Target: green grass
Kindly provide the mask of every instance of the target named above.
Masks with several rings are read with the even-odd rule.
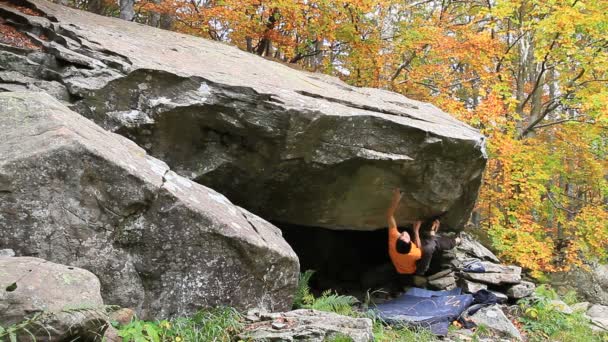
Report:
[[[242,315],[234,309],[230,308],[217,308],[200,311],[191,317],[151,322],[135,319],[127,325],[118,327],[119,333],[124,342],[158,342],[173,341],[177,342],[196,341],[223,342],[230,342],[242,330],[244,325]]]
[[[380,319],[371,317],[373,324],[373,328],[374,340],[378,342],[391,342],[395,341],[404,342],[430,342],[439,341],[436,336],[431,333],[429,329],[418,329],[406,327],[393,327],[388,325]]]
[[[584,313],[580,312],[576,312],[571,314],[565,314],[555,309],[550,303],[550,301],[559,298],[554,290],[547,286],[541,284],[536,291],[536,298],[523,300],[519,303],[522,313],[518,320],[522,323],[522,328],[531,342],[542,341],[589,342],[604,342],[608,341],[608,334],[604,333],[593,332],[588,319],[584,317]],[[572,304],[576,302],[576,297],[573,293],[569,293],[561,299],[568,304]]]

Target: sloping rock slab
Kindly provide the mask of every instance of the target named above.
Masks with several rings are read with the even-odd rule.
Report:
[[[500,273],[473,273],[463,272],[462,274],[464,278],[475,282],[479,282],[494,285],[514,284],[518,284],[521,282],[521,278],[520,274]]]
[[[460,233],[461,242],[456,248],[451,251],[451,256],[457,260],[463,260],[467,259],[467,256],[475,258],[482,260],[487,260],[498,263],[500,262],[498,258],[489,250],[478,241],[474,239],[471,235],[463,232],[464,233]],[[460,268],[460,265],[454,265],[456,266]]]
[[[72,108],[106,128],[127,136],[146,149],[150,154],[167,162],[177,173],[218,190],[236,203],[266,218],[279,222],[339,229],[345,228],[367,230],[385,226],[384,214],[393,186],[407,190],[396,218],[401,221],[449,211],[442,223],[459,230],[467,220],[476,198],[486,160],[484,138],[478,131],[456,120],[437,108],[384,90],[352,87],[335,78],[298,71],[219,43],[70,9],[41,0],[21,1],[41,11],[46,17],[30,17],[0,3],[0,16],[28,33],[43,49],[37,52],[0,47],[0,62],[9,73],[0,83],[19,88],[42,89],[71,104]],[[43,33],[49,40],[40,39]]]
[[[96,276],[90,272],[80,268],[63,265],[32,257],[1,257],[0,262],[0,326],[7,326],[20,322],[33,314],[45,311],[59,311],[69,309],[79,309],[103,306],[103,302],[100,291],[100,283]]]
[[[289,308],[296,285],[299,268],[297,256],[283,238],[279,229],[247,211],[232,204],[221,194],[175,174],[162,162],[149,156],[134,143],[118,135],[109,133],[83,117],[71,111],[44,93],[0,93],[0,123],[3,133],[0,137],[0,245],[12,248],[18,255],[36,255],[49,260],[73,265],[87,269],[100,278],[104,302],[138,309],[140,316],[154,315],[158,317],[189,314],[204,306],[229,305],[239,308],[258,307],[277,310]]]
[[[371,320],[367,318],[353,318],[340,315],[335,313],[304,309],[300,309],[283,313],[262,314],[259,322],[252,323],[245,328],[245,332],[239,335],[239,339],[255,342],[256,341],[297,341],[318,342],[331,341],[332,339],[350,337],[349,341],[358,342],[366,342],[374,340]]]

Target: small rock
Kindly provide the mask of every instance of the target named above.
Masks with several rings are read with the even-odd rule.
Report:
[[[608,332],[608,306],[596,304],[590,307],[586,314],[591,321],[593,331]]]
[[[103,338],[102,340],[106,342],[123,342],[123,338],[118,335],[118,330],[112,326],[111,325],[106,328],[106,329],[104,333]]]
[[[480,290],[485,289],[487,289],[487,285],[470,281],[465,279],[461,279],[459,282],[459,286],[463,289],[464,292],[469,293],[475,293]]]
[[[551,300],[548,304],[556,310],[566,314],[571,314],[574,312],[572,308],[564,302],[560,300]]]
[[[441,271],[432,275],[427,278],[430,281],[441,278],[445,276],[449,275],[454,272],[453,271],[452,269],[448,269]]]
[[[15,256],[15,252],[11,249],[0,249],[0,257],[13,257]]]
[[[249,310],[248,310],[245,316],[245,319],[249,322],[257,322],[261,320],[261,311],[258,309],[251,309]]]
[[[273,322],[271,325],[272,328],[274,329],[281,330],[279,329],[284,329],[287,325],[284,323],[277,322]]]
[[[477,325],[484,325],[492,332],[496,334],[500,337],[505,337],[511,339],[515,339],[519,341],[523,341],[521,334],[508,318],[506,316],[499,306],[495,305],[483,308],[470,317]]]
[[[586,312],[589,308],[592,305],[588,302],[581,302],[571,305],[571,307],[574,312]]]
[[[520,299],[529,296],[533,293],[534,293],[535,288],[535,284],[531,282],[525,281],[523,281],[519,284],[517,284],[511,287],[507,290],[507,294],[509,298],[516,299]]]
[[[417,275],[414,275],[413,280],[415,286],[420,288],[424,288],[428,284],[428,280],[426,277]]]
[[[496,291],[492,290],[489,291],[494,294],[497,298],[499,303],[503,303],[507,302],[508,298],[508,296],[501,292]]]
[[[510,265],[506,265],[491,263],[493,262],[482,261],[481,264],[482,264],[484,268],[486,273],[493,273],[514,274],[521,275],[521,267]]]
[[[521,277],[519,274],[501,273],[474,273],[462,272],[463,276],[467,279],[492,285],[517,284],[521,283]]]
[[[109,320],[114,322],[118,322],[121,325],[126,325],[130,323],[133,319],[135,316],[135,311],[129,308],[122,308],[109,314]]]
[[[587,315],[591,317],[595,317],[606,318],[608,319],[608,306],[597,304],[593,304],[587,311]]]
[[[446,290],[453,289],[456,284],[456,280],[455,278],[452,274],[451,276],[449,276],[429,281],[429,285],[437,289],[442,290]]]

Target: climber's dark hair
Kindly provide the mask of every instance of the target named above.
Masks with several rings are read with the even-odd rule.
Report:
[[[396,243],[396,250],[398,253],[405,254],[409,253],[411,249],[411,240],[410,242],[406,242],[400,239],[398,239]]]

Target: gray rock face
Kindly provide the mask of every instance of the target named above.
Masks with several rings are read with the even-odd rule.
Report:
[[[470,273],[464,272],[463,274],[464,278],[472,281],[484,283],[493,285],[516,284],[521,283],[521,277],[519,274],[497,273]]]
[[[517,329],[507,317],[499,306],[495,305],[487,307],[481,309],[470,318],[478,325],[484,325],[491,331],[501,337],[505,337],[510,339],[514,339],[518,341],[523,341],[522,337],[520,333]]]
[[[608,265],[603,264],[591,263],[588,270],[581,268],[575,268],[568,272],[552,275],[552,284],[559,289],[561,286],[565,290],[574,288],[581,297],[590,302],[604,305],[608,305]]]
[[[100,282],[94,274],[86,270],[54,263],[39,258],[27,257],[11,257],[9,258],[0,258],[0,326],[6,326],[20,322],[33,314],[45,311],[59,311],[69,309],[76,309],[98,307],[103,305],[100,289]]]
[[[11,249],[0,249],[0,257],[11,257],[15,256],[15,254],[13,250]]]
[[[536,287],[534,283],[526,281],[522,281],[521,283],[513,286],[508,289],[507,292],[508,297],[514,299],[520,299],[529,296],[533,293],[534,293],[535,287]]]
[[[448,275],[443,277],[431,280],[429,280],[428,284],[432,287],[439,290],[450,290],[455,288],[456,286],[456,279],[454,275]]]
[[[462,260],[467,259],[461,254],[464,254],[470,257],[475,258],[482,260],[486,260],[498,263],[499,259],[489,250],[480,243],[474,239],[471,235],[464,233],[460,233],[461,243],[453,250],[453,254],[455,254],[456,259],[460,259]]]
[[[498,303],[504,303],[508,301],[508,296],[503,293],[493,290],[488,290],[492,293],[497,297]]]
[[[574,311],[570,306],[561,300],[555,299],[551,300],[550,300],[548,305],[554,309],[560,312],[567,314],[572,314]]]
[[[467,293],[474,293],[478,291],[483,289],[487,289],[489,287],[485,284],[483,284],[474,282],[464,279],[460,279],[459,284],[463,291]]]
[[[299,269],[298,259],[277,228],[247,211],[232,204],[221,194],[175,174],[162,162],[149,156],[131,141],[102,129],[90,121],[68,109],[44,93],[14,93],[0,93],[0,172],[0,245],[13,248],[19,255],[36,255],[52,261],[66,263],[87,269],[99,277],[105,303],[136,308],[141,318],[153,314],[157,317],[191,313],[203,306],[228,305],[239,308],[260,307],[272,310],[283,310],[290,307]]]
[[[519,284],[521,281],[521,268],[517,266],[510,266],[492,263],[486,261],[483,261],[476,263],[482,266],[486,273],[461,272],[462,276],[466,279],[478,282],[494,285],[515,284]]]
[[[476,130],[459,122],[435,107],[383,90],[351,87],[335,78],[297,71],[224,45],[205,40],[82,12],[39,0],[30,0],[32,4],[48,17],[29,17],[1,4],[0,17],[27,23],[18,27],[29,30],[43,49],[37,52],[0,48],[0,63],[6,71],[0,78],[0,88],[41,89],[70,104],[72,108],[106,128],[131,138],[151,154],[167,162],[177,173],[218,190],[236,203],[268,219],[301,225],[368,230],[386,226],[384,214],[393,186],[405,189],[406,195],[396,216],[400,222],[448,211],[443,223],[458,231],[466,221],[476,198],[486,160],[483,136]],[[50,41],[38,39],[42,32]]]
[[[592,324],[592,328],[596,331],[608,332],[608,306],[601,305],[595,304],[588,309],[586,314],[590,319]]]
[[[481,264],[485,270],[485,272],[492,273],[497,273],[512,274],[521,275],[521,267],[512,265],[508,265],[496,264],[490,262],[482,261]]]
[[[305,309],[301,309],[282,313],[261,314],[258,321],[251,324],[245,328],[245,332],[239,335],[239,339],[250,341],[296,341],[319,342],[330,341],[335,338],[347,336],[352,342],[366,342],[374,340],[371,320],[367,318],[353,318],[332,313]]]
[[[587,302],[580,302],[572,305],[571,306],[572,310],[575,312],[585,312],[588,310],[591,305],[591,303]]]

